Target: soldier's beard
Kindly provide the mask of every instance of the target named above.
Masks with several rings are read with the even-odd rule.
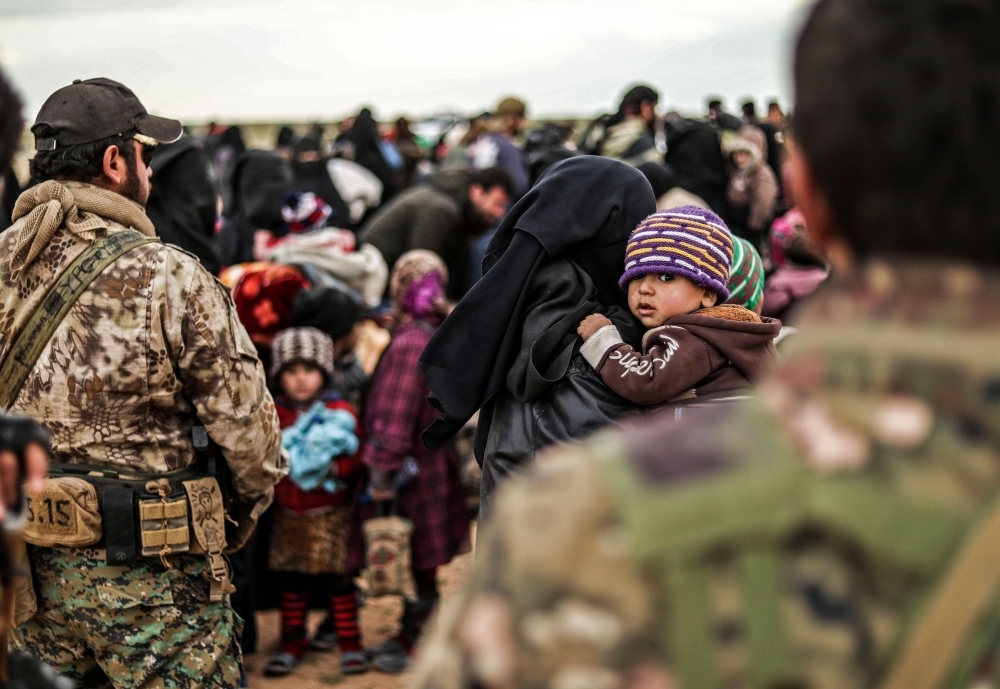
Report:
[[[138,163],[137,159],[128,173],[125,181],[119,192],[119,194],[135,202],[144,207],[147,199],[141,197],[141,189],[139,180]]]

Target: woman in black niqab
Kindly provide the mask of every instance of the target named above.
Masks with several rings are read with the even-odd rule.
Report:
[[[220,256],[223,266],[253,261],[253,238],[256,231],[262,229],[274,231],[280,228],[282,223],[281,211],[285,196],[291,188],[292,174],[287,162],[275,153],[261,150],[250,150],[241,155],[235,166],[232,179],[233,214],[225,222],[217,237]]]
[[[350,129],[341,135],[340,140],[350,142],[354,147],[353,160],[375,174],[383,184],[382,202],[388,201],[396,192],[392,169],[382,152],[381,145],[381,136],[378,130],[378,126],[368,108],[363,108],[355,119]]]
[[[484,468],[482,507],[487,507],[495,482],[542,445],[588,433],[631,407],[611,392],[579,354],[578,322],[591,313],[602,312],[616,324],[624,339],[637,346],[641,339],[641,327],[628,310],[626,293],[617,285],[623,270],[626,242],[636,224],[655,211],[655,199],[646,177],[625,163],[593,156],[580,156],[554,164],[504,218],[488,248],[483,264],[484,275],[440,327],[419,360],[431,390],[431,401],[445,414],[422,434],[426,445],[436,449],[454,435],[477,410],[481,410],[475,446],[477,458]]]
[[[708,123],[671,117],[665,125],[668,147],[665,162],[674,169],[676,185],[700,197],[719,215],[728,223],[731,217],[725,195],[728,182],[725,159],[720,147],[717,133]]]
[[[292,159],[290,164],[293,175],[293,187],[299,191],[313,193],[330,206],[332,212],[327,222],[329,226],[347,229],[356,229],[351,221],[349,209],[332,180],[327,169],[327,159],[321,155],[321,139],[308,133],[296,142]]]

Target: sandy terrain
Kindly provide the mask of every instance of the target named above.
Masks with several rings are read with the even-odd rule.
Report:
[[[407,675],[387,675],[374,671],[361,675],[345,676],[340,673],[339,657],[336,651],[325,653],[310,652],[292,674],[283,678],[264,678],[262,671],[271,655],[279,649],[279,616],[277,610],[259,613],[259,652],[245,657],[250,686],[255,689],[318,689],[335,686],[345,689],[393,689],[406,686]],[[368,601],[361,609],[362,644],[367,647],[383,641],[395,634],[401,609],[401,598],[382,598]],[[467,554],[458,557],[447,566],[440,569],[438,576],[442,597],[447,598],[461,585],[473,555]],[[312,632],[321,621],[323,612],[315,611],[310,614],[309,628]]]

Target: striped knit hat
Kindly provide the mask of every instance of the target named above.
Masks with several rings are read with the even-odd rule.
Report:
[[[328,385],[334,378],[334,349],[333,342],[329,336],[316,328],[308,327],[284,329],[277,334],[272,343],[271,354],[272,358],[270,374],[274,380],[279,376],[283,369],[294,363],[306,363],[315,366],[325,373]]]
[[[332,208],[312,192],[291,191],[286,197],[281,211],[283,220],[289,232],[294,233],[303,233],[324,227],[332,212]]]
[[[720,303],[729,297],[727,285],[733,254],[733,242],[730,232],[722,220],[711,211],[693,206],[683,206],[669,210],[657,212],[643,220],[631,234],[626,250],[625,271],[618,284],[625,290],[630,281],[647,274],[669,274],[683,276],[699,286],[710,289],[718,295]]]
[[[734,247],[733,258],[728,287],[730,294],[727,303],[740,305],[752,311],[756,311],[762,300],[765,278],[762,260],[753,245],[743,238],[734,237]]]

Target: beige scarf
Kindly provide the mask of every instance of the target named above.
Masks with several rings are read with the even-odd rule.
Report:
[[[38,256],[51,240],[63,223],[70,232],[94,242],[98,237],[97,230],[107,228],[107,219],[132,228],[146,236],[155,236],[154,226],[140,205],[114,192],[88,184],[49,180],[23,192],[16,202],[12,215],[14,221],[27,216],[20,230],[10,265],[12,279],[17,280],[19,276]]]

